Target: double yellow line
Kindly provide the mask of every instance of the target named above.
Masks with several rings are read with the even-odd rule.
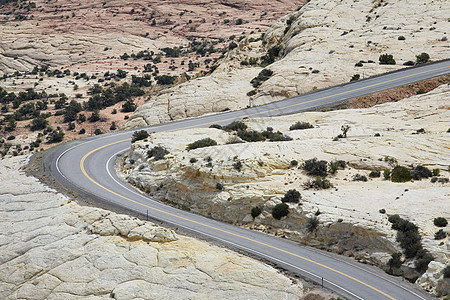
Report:
[[[395,300],[395,298],[376,288],[354,277],[315,261],[296,254],[262,242],[212,226],[186,218],[167,212],[139,202],[110,190],[93,179],[88,175],[85,169],[85,162],[88,157],[94,153],[100,150],[119,143],[128,141],[131,139],[126,139],[118,141],[97,148],[87,153],[80,161],[80,168],[86,178],[102,189],[107,191],[125,200],[142,206],[157,212],[161,213],[208,228],[220,232],[240,238],[296,257],[324,268],[346,277],[367,287],[377,292],[391,300]],[[417,73],[377,83],[352,90],[315,99],[278,108],[250,114],[247,116],[256,116],[264,113],[297,106],[318,101],[332,97],[342,95],[356,91],[365,89],[387,83],[423,74],[450,67],[447,66]],[[213,122],[204,123],[188,126],[176,129],[168,130],[166,131],[171,131],[182,130],[195,127],[199,127],[212,124]],[[218,120],[217,121],[227,121],[235,119],[235,118],[229,118]]]

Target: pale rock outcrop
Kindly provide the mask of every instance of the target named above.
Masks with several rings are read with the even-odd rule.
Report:
[[[40,183],[35,178],[25,176],[21,168],[28,158],[21,156],[0,160],[0,277],[0,299],[7,299],[163,299],[211,299],[300,299],[303,294],[302,283],[295,283],[274,269],[258,261],[199,240],[178,235],[170,229],[160,227],[148,222],[100,209],[80,205]]]
[[[378,1],[366,0],[356,1],[348,0],[311,0],[298,11],[289,14],[278,21],[266,32],[261,41],[261,33],[256,33],[241,41],[238,47],[229,52],[211,75],[193,80],[170,89],[164,94],[153,97],[136,111],[129,121],[127,127],[132,128],[155,124],[164,121],[196,116],[208,113],[221,111],[226,108],[233,109],[244,108],[249,105],[258,105],[349,81],[354,74],[360,74],[362,78],[402,68],[403,62],[416,60],[416,56],[423,52],[428,53],[432,60],[447,59],[448,54],[450,27],[448,21],[450,7],[443,1],[425,0]],[[256,94],[250,97],[246,94],[254,89],[249,82],[264,68],[254,65],[246,64],[252,59],[260,59],[275,45],[281,48],[277,61],[265,67],[273,71],[273,75],[259,87],[255,89]],[[397,65],[380,65],[378,61],[380,54],[393,54]],[[363,67],[354,66],[359,61],[363,61]]]
[[[395,240],[396,233],[388,221],[388,215],[398,214],[419,226],[425,248],[433,254],[436,261],[444,265],[449,263],[448,237],[443,240],[434,240],[434,235],[438,228],[433,225],[433,218],[440,216],[450,218],[449,202],[450,188],[449,183],[431,183],[429,179],[400,183],[396,183],[379,178],[369,178],[370,170],[392,169],[393,163],[410,167],[420,165],[441,170],[441,177],[448,177],[450,147],[447,130],[450,126],[450,113],[448,101],[450,97],[450,85],[444,85],[429,93],[411,97],[395,103],[387,103],[370,108],[322,112],[311,112],[281,117],[244,120],[250,128],[261,131],[269,126],[292,137],[293,141],[225,144],[221,135],[233,135],[218,129],[192,129],[175,132],[152,133],[147,140],[134,143],[128,156],[124,161],[123,170],[127,180],[156,197],[203,215],[271,233],[314,246],[329,248],[355,255],[360,259],[384,266],[393,252],[401,251]],[[290,166],[292,160],[303,161],[315,157],[329,161],[345,160],[348,168],[328,177],[334,188],[324,190],[304,189],[304,183],[311,179],[299,168]],[[300,190],[302,197],[299,204],[289,204],[289,216],[278,221],[270,213],[286,191],[291,189]],[[420,282],[427,289],[438,294],[445,289],[445,281],[431,281],[437,274],[432,267]],[[206,136],[216,139],[219,145],[187,151],[186,144]],[[164,159],[156,161],[146,156],[147,151],[157,145],[165,146],[170,153]],[[315,125],[313,129],[288,131],[290,126],[296,121],[305,121]],[[321,225],[312,232],[308,232],[306,224],[317,213]],[[333,137],[341,133],[341,127],[344,123],[351,126],[348,137],[333,141]],[[405,269],[406,276],[417,277],[413,262],[409,262],[411,269]],[[257,206],[263,210],[254,221],[250,214],[252,208]],[[366,182],[352,180],[356,174],[364,175],[370,179]],[[241,171],[234,165],[238,162],[242,163]],[[425,133],[416,133],[422,127]]]

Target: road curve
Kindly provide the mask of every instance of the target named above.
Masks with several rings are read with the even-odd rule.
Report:
[[[390,276],[376,268],[361,264],[352,260],[261,233],[248,230],[197,215],[165,205],[146,196],[119,179],[114,170],[114,163],[118,156],[129,150],[132,131],[123,131],[69,142],[49,150],[43,157],[42,164],[58,182],[73,191],[121,208],[170,224],[218,241],[226,245],[272,262],[300,276],[320,284],[350,299],[430,299],[430,296],[400,278]],[[154,132],[172,131],[196,127],[207,127],[212,124],[226,124],[234,120],[246,117],[266,117],[292,113],[338,102],[382,90],[450,73],[450,59],[440,62],[402,70],[326,89],[257,107],[168,123],[144,128]]]

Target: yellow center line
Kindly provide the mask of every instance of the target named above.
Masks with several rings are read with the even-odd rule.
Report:
[[[376,288],[360,280],[340,271],[315,261],[291,252],[279,248],[253,239],[215,227],[167,212],[153,207],[137,201],[117,193],[105,187],[94,180],[88,175],[85,169],[84,164],[87,158],[88,157],[99,150],[119,143],[128,141],[131,139],[126,139],[101,146],[87,153],[80,161],[80,167],[85,177],[99,187],[123,199],[161,213],[211,229],[237,237],[285,253],[309,262],[329,270],[346,277],[367,287],[381,294],[390,299],[395,300],[395,298]],[[365,89],[387,83],[418,75],[423,74],[442,69],[449,68],[448,66],[405,76],[399,78],[393,79],[363,87],[357,88],[352,90],[315,99],[265,111],[247,115],[250,116],[254,116],[265,113],[301,105],[314,102],[336,96],[347,94],[356,91]],[[168,132],[180,130],[212,124],[214,122],[205,122],[207,123],[198,124],[165,131]],[[236,119],[234,118],[227,118],[215,121],[226,121]]]

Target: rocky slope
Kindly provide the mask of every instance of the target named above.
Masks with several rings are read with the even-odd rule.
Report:
[[[442,278],[442,268],[450,263],[450,242],[449,237],[435,241],[434,235],[438,228],[433,225],[433,219],[440,216],[450,218],[449,202],[450,183],[432,183],[429,179],[399,183],[384,180],[382,176],[374,179],[368,176],[372,170],[392,169],[393,165],[410,166],[422,165],[431,169],[440,168],[440,178],[448,178],[450,147],[449,141],[450,113],[448,100],[450,96],[450,85],[444,85],[429,93],[411,97],[395,103],[388,103],[365,109],[353,109],[320,113],[312,112],[268,119],[250,119],[244,121],[250,128],[261,131],[269,126],[290,136],[293,141],[226,144],[235,133],[213,128],[151,134],[146,140],[134,143],[128,156],[124,162],[123,169],[129,181],[149,193],[163,200],[194,212],[214,218],[279,235],[299,242],[326,248],[385,266],[392,252],[401,251],[395,239],[396,234],[388,220],[389,215],[398,214],[419,226],[425,248],[432,252],[436,260],[418,281],[423,287],[437,294],[449,293],[450,281]],[[319,190],[305,187],[305,182],[312,179],[300,168],[293,166],[292,161],[296,159],[299,163],[315,157],[328,161],[341,160],[347,161],[347,167],[328,178],[334,188]],[[289,215],[279,221],[272,217],[272,209],[280,200],[284,193],[292,188],[301,191],[300,205],[289,204]],[[216,140],[219,145],[187,151],[185,145],[207,137]],[[166,147],[170,153],[163,159],[148,158],[147,151],[158,145]],[[288,131],[290,126],[296,121],[305,121],[315,125],[313,129]],[[412,278],[419,276],[410,266],[415,266],[408,260],[400,272]],[[307,224],[314,215],[318,215],[320,223],[316,230],[307,230]],[[341,133],[341,125],[350,125],[348,137],[333,141],[334,137]],[[262,213],[254,219],[250,214],[253,207],[261,207]],[[356,174],[368,177],[366,182],[354,180]]]
[[[152,299],[156,298],[189,299],[221,298],[234,299],[299,299],[303,294],[302,283],[295,283],[275,270],[255,260],[192,238],[178,235],[171,230],[127,216],[113,213],[105,210],[82,206],[41,184],[35,178],[25,176],[21,168],[27,161],[26,156],[0,160],[0,229],[0,299],[7,299],[137,299]]]
[[[53,67],[63,66],[82,71],[132,69],[136,66],[142,67],[142,63],[135,64],[131,61],[121,61],[118,57],[126,52],[129,54],[148,49],[155,51],[164,47],[183,46],[188,44],[187,36],[193,36],[202,39],[227,39],[231,36],[236,36],[267,28],[273,22],[289,11],[295,10],[303,1],[278,1],[275,6],[265,1],[241,1],[227,0],[218,2],[214,1],[185,0],[177,1],[148,1],[138,0],[125,2],[121,0],[101,2],[83,0],[77,1],[51,1],[35,0],[35,7],[26,4],[14,6],[10,4],[0,8],[0,61],[0,75],[33,70],[33,66],[47,64]]]
[[[239,43],[238,47],[228,53],[211,75],[182,84],[161,95],[152,98],[135,113],[127,127],[139,127],[165,121],[184,118],[227,109],[236,109],[272,101],[349,81],[354,74],[359,74],[361,78],[402,68],[402,64],[408,61],[416,62],[416,56],[423,52],[428,53],[432,60],[436,60],[448,58],[450,26],[448,20],[450,9],[443,1],[428,0],[424,1],[391,1],[311,0],[299,10],[280,19],[263,35],[255,33]],[[255,88],[250,82],[262,70],[261,63],[274,73],[268,79]],[[397,65],[379,65],[379,55],[391,54],[396,61]],[[355,66],[361,60],[361,66]]]

